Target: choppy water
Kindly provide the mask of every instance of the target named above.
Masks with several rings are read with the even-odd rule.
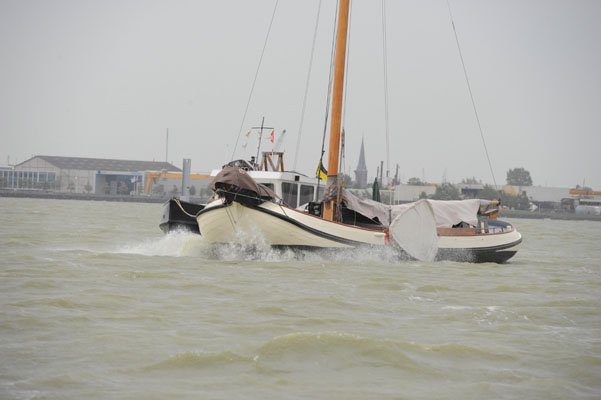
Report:
[[[248,254],[234,247],[216,249],[206,246],[200,237],[186,234],[162,235],[157,226],[161,205],[0,198],[0,398],[120,399],[213,398],[288,398],[533,399],[601,398],[601,222],[514,220],[525,239],[521,252],[507,265],[484,264],[396,262],[390,254],[354,253],[306,254],[263,252]]]

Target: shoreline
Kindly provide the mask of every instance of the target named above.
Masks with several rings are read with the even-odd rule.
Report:
[[[499,214],[499,218],[510,218],[533,219],[542,219],[563,220],[586,221],[601,221],[601,216],[595,215],[587,215],[564,212],[556,212],[544,211],[544,212],[517,210],[502,210]]]
[[[47,192],[41,191],[6,190],[6,189],[0,189],[0,197],[23,198],[49,199],[70,200],[102,201],[115,202],[157,203],[163,203],[169,200],[172,197],[168,195],[164,196],[121,195],[102,195],[96,194],[74,193]]]
[[[12,190],[0,189],[0,197],[25,198],[72,200],[99,201],[118,202],[153,203],[164,203],[172,197],[171,195],[161,196],[133,195],[107,195],[76,193],[69,193],[17,190]],[[563,212],[544,212],[516,210],[502,210],[499,215],[500,218],[544,219],[563,220],[590,221],[597,221],[601,222],[601,216],[591,215],[586,215]],[[192,197],[192,200],[201,200],[200,198],[196,199]]]

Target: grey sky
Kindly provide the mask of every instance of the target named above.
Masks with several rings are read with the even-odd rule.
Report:
[[[21,161],[35,154],[153,160],[164,160],[165,128],[170,128],[169,160],[180,166],[182,157],[191,157],[194,171],[205,171],[222,165],[232,151],[273,7],[274,0],[233,1],[0,1],[0,163]],[[586,184],[601,188],[599,161],[601,133],[601,1],[509,1],[451,0],[457,30],[498,183],[504,182],[506,169],[522,166],[531,171],[535,184],[570,187],[586,178]],[[466,87],[445,0],[387,1],[391,169],[399,162],[403,179],[424,174],[427,180],[440,181],[444,173],[451,182],[472,175],[490,183],[490,175]],[[267,124],[286,130],[287,165],[292,166],[318,0],[281,0],[242,135],[265,114]],[[363,135],[370,178],[385,153],[380,1],[353,0],[346,120],[348,169],[354,170]],[[315,170],[321,142],[335,0],[324,0],[298,165],[307,175]],[[245,155],[255,154],[256,141],[250,141]]]

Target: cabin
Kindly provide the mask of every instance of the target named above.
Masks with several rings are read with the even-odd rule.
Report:
[[[256,182],[260,183],[268,187],[272,190],[282,199],[283,203],[292,208],[297,208],[303,206],[308,203],[315,201],[323,196],[325,182],[319,182],[316,178],[307,176],[301,173],[293,171],[284,171],[283,152],[263,152],[263,157],[261,163],[257,164],[254,157],[249,161],[243,160],[236,160],[231,162],[226,165],[240,168],[246,170],[249,176],[253,178]],[[213,170],[210,175],[212,177],[216,176],[221,170]]]

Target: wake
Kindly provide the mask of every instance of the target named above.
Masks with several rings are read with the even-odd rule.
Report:
[[[229,244],[212,244],[205,241],[202,236],[184,231],[175,231],[163,236],[121,246],[111,252],[119,254],[132,254],[146,256],[185,257],[196,257],[205,259],[234,262],[239,261],[254,261],[277,262],[297,261],[345,263],[350,261],[357,262],[388,262],[395,263],[408,259],[390,246],[378,247],[364,246],[350,249],[311,249],[277,248],[269,246],[260,236],[245,237],[237,237]]]

